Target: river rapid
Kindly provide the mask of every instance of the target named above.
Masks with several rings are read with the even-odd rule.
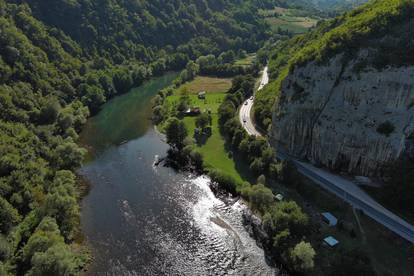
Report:
[[[94,260],[85,275],[276,275],[277,271],[266,263],[264,252],[249,235],[242,224],[242,213],[245,206],[235,199],[227,198],[225,202],[215,197],[209,187],[208,177],[178,173],[169,168],[153,166],[156,156],[164,156],[168,147],[154,129],[149,120],[150,112],[150,100],[160,89],[170,84],[177,74],[168,74],[152,80],[126,94],[116,98],[107,103],[98,115],[90,119],[81,135],[80,142],[90,150],[90,161],[79,170],[79,174],[85,177],[91,185],[91,190],[82,202],[82,225],[87,241],[91,248]]]

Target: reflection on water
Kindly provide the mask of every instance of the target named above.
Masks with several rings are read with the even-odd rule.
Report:
[[[227,204],[216,198],[208,187],[209,178],[178,174],[168,168],[153,166],[155,155],[164,156],[167,148],[152,128],[147,127],[139,137],[124,144],[108,143],[106,147],[101,147],[100,152],[93,161],[83,167],[79,172],[89,180],[92,186],[90,193],[82,202],[82,226],[93,251],[95,259],[87,275],[274,275],[275,271],[266,264],[263,252],[249,236],[241,224],[241,216],[244,206],[237,201]],[[99,141],[99,137],[95,137],[86,141]],[[97,142],[100,147],[104,143]],[[112,118],[106,118],[113,123]],[[117,128],[116,124],[111,127]]]
[[[112,145],[118,145],[138,137],[144,135],[151,124],[150,120],[151,114],[151,98],[161,89],[169,85],[176,77],[178,73],[170,73],[161,77],[153,79],[145,83],[141,86],[133,89],[129,92],[113,99],[104,105],[98,115],[91,118],[84,127],[80,136],[80,143],[88,148],[91,154],[95,157]]]

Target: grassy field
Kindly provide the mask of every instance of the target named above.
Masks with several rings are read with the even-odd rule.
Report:
[[[240,182],[247,180],[239,172],[236,164],[229,154],[225,147],[225,142],[219,131],[218,124],[218,115],[213,113],[212,118],[212,135],[208,139],[205,144],[197,146],[197,150],[202,154],[204,162],[206,169],[218,169],[232,176],[236,180]],[[186,126],[189,131],[190,135],[194,133],[195,123],[195,117],[186,117],[184,120]]]
[[[213,112],[217,110],[221,103],[222,103],[225,96],[225,93],[210,93],[206,95],[206,99],[202,100],[198,99],[197,95],[189,95],[190,101],[190,106],[193,107],[198,107],[200,108],[202,112],[209,110]],[[178,93],[173,95],[166,98],[166,102],[170,107],[171,108],[176,105],[179,101],[180,95],[179,96]]]
[[[262,16],[266,18],[266,20],[271,26],[272,30],[277,31],[279,28],[284,31],[288,31],[297,34],[306,32],[310,28],[315,26],[318,20],[307,15],[302,11],[294,9],[288,9],[277,7],[271,10],[263,10],[260,12]]]
[[[190,104],[191,107],[199,107],[202,112],[211,111],[212,117],[212,134],[204,144],[195,147],[203,156],[204,163],[207,169],[211,168],[218,169],[230,175],[239,182],[249,180],[250,176],[247,169],[233,159],[226,148],[224,139],[220,133],[219,129],[218,114],[218,108],[223,101],[226,95],[226,91],[231,87],[231,79],[216,78],[208,77],[198,77],[191,82],[185,84],[176,90],[173,95],[167,97],[165,103],[171,111],[176,106],[183,91],[189,92]],[[195,117],[184,117],[183,119],[190,137],[193,137],[195,128]],[[207,94],[205,99],[198,99],[197,92],[206,90]]]
[[[181,90],[186,90],[191,93],[195,94],[201,91],[205,91],[208,93],[226,92],[230,88],[232,84],[232,80],[229,78],[220,78],[200,76],[197,76],[194,80],[183,85],[178,89]]]
[[[248,54],[245,58],[237,60],[236,62],[235,60],[235,65],[245,66],[249,66],[252,65],[254,60],[255,60],[256,56],[256,54],[252,53],[254,54]]]

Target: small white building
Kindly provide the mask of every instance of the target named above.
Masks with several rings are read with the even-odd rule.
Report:
[[[337,218],[330,213],[328,212],[326,212],[321,214],[322,218],[322,220],[330,226],[336,226],[338,222]]]
[[[279,193],[280,194],[278,194],[274,196],[275,200],[279,201],[283,201],[284,197],[283,195]]]
[[[334,238],[335,237],[329,236],[324,239],[324,243],[331,247],[334,247],[338,245],[339,243],[339,241]]]

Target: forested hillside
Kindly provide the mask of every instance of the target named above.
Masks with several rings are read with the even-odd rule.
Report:
[[[76,144],[77,134],[89,115],[99,110],[100,106],[116,94],[123,93],[154,75],[158,75],[166,71],[183,69],[189,61],[201,55],[213,54],[218,56],[224,52],[253,51],[259,48],[266,37],[266,26],[256,13],[257,8],[270,7],[273,1],[225,1],[219,0],[197,1],[120,1],[108,0],[10,1],[0,0],[0,271],[0,275],[74,275],[85,262],[84,250],[73,243],[79,232],[79,190],[74,171],[82,162],[85,151]]]
[[[136,1],[125,0],[121,1],[108,0],[92,1],[88,0],[66,1],[38,1],[14,1],[22,3],[27,2],[32,10],[35,17],[50,26],[58,28],[78,43],[87,55],[93,57],[97,55],[102,56],[117,64],[130,60],[151,61],[171,54],[176,51],[193,58],[201,54],[211,53],[219,54],[225,49],[237,49],[243,46],[247,51],[257,49],[258,43],[263,38],[263,30],[253,12],[254,8],[252,1]],[[179,58],[176,57],[168,62],[180,67]]]

